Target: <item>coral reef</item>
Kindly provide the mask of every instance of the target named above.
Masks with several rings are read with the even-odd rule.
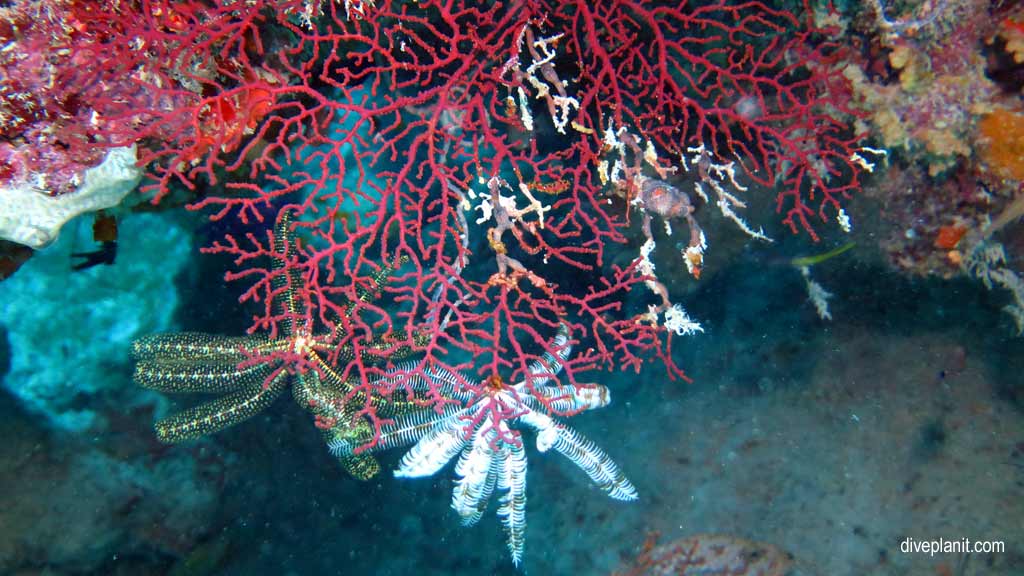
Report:
[[[72,0],[13,0],[0,7],[0,85],[0,238],[38,250],[53,241],[64,222],[80,214],[118,205],[138,185],[144,171],[137,164],[135,141],[115,143],[104,135],[122,122],[133,122],[128,118],[110,118],[97,93],[133,93],[141,89],[125,77],[109,74],[96,77],[90,73],[115,56],[108,52],[89,53],[85,47],[106,41],[104,32],[86,25],[90,13],[101,6],[116,7],[118,2],[83,3]],[[32,253],[7,244],[0,244],[0,280],[12,274]]]
[[[928,174],[934,176],[952,168],[960,161],[972,155],[972,135],[977,117],[992,110],[999,90],[986,74],[983,41],[996,29],[990,17],[988,0],[954,0],[921,8],[930,12],[917,18],[913,26],[908,22],[900,26],[890,23],[876,7],[874,14],[865,15],[866,41],[871,47],[871,54],[863,63],[851,62],[842,71],[850,79],[855,99],[862,104],[872,129],[886,148],[899,150],[928,166]]]
[[[882,250],[896,269],[914,275],[936,275],[946,278],[967,275],[980,279],[988,286],[999,286],[1008,290],[1013,301],[1006,307],[1020,331],[1024,331],[1020,310],[1024,309],[1017,251],[1005,251],[1000,242],[1008,237],[1020,214],[1017,208],[1024,193],[1024,66],[1017,54],[1017,40],[1024,11],[1019,5],[981,0],[952,0],[934,3],[888,5],[878,0],[851,22],[847,33],[862,50],[844,66],[844,75],[850,79],[855,101],[862,105],[865,129],[890,151],[885,176],[866,188],[866,195],[877,200],[883,223],[876,231]],[[997,253],[1005,257],[985,257]]]
[[[706,329],[680,300],[707,272],[725,225],[762,243],[779,238],[770,221],[810,238],[855,230],[846,204],[877,167],[874,191],[887,219],[880,243],[896,267],[922,276],[967,274],[1015,294],[1009,313],[1024,319],[1015,251],[1002,249],[1020,214],[1021,105],[1009,63],[997,79],[991,59],[1017,62],[1020,10],[979,0],[870,3],[848,23],[835,10],[812,10],[811,3],[657,2],[336,2],[312,0],[39,2],[20,0],[4,5],[10,47],[0,60],[4,73],[1,181],[31,182],[47,192],[18,195],[12,215],[73,203],[84,159],[133,146],[148,175],[142,187],[155,204],[182,197],[214,222],[206,251],[230,261],[226,277],[255,309],[247,335],[165,334],[170,299],[147,321],[145,303],[120,314],[112,346],[135,340],[136,380],[148,389],[225,395],[158,420],[157,437],[166,442],[188,442],[251,417],[288,389],[353,476],[366,479],[379,470],[371,452],[400,444],[414,444],[397,471],[404,476],[429,476],[459,455],[454,506],[465,520],[477,519],[496,490],[514,564],[522,560],[526,469],[521,428],[535,429],[543,447],[561,451],[614,496],[629,500],[636,492],[610,459],[559,421],[607,402],[606,390],[583,379],[591,369],[638,370],[657,359],[670,378],[683,378],[679,342]],[[7,385],[30,407],[66,429],[102,428],[102,415],[79,401],[102,393],[94,364],[121,365],[81,340],[62,342],[63,334],[93,326],[78,308],[68,306],[77,326],[55,325],[44,316],[56,295],[18,283],[10,289],[35,297],[23,319],[7,326],[15,352]],[[82,386],[73,391],[26,354],[49,344]],[[125,225],[136,246],[161,253],[188,244],[172,228],[162,242],[128,229]],[[821,318],[831,317],[827,290],[811,277],[804,259],[803,281]],[[733,540],[735,559],[784,555]],[[50,224],[43,235],[11,234],[16,240],[40,246],[57,232]],[[60,287],[80,300],[93,297],[84,282]],[[166,279],[139,287],[158,296],[167,292]],[[58,149],[67,162],[43,167]],[[168,256],[170,275],[181,266]],[[869,133],[879,146],[862,145]]]
[[[797,556],[829,575],[951,572],[953,563],[893,554],[905,532],[968,530],[971,536],[1006,539],[1011,553],[974,560],[996,574],[1018,573],[1020,418],[1015,405],[1017,344],[980,328],[997,316],[961,274],[1012,296],[1006,310],[1024,331],[1024,285],[1019,274],[1022,146],[1021,6],[982,0],[830,2],[618,1],[12,0],[0,4],[0,209],[0,229],[20,243],[47,248],[0,286],[5,408],[16,404],[30,423],[4,454],[8,493],[26,496],[0,511],[0,571],[131,573],[201,570],[249,573],[604,573],[635,553],[636,536],[654,528],[683,538],[645,551],[629,574],[785,574]],[[203,216],[204,290],[176,317],[176,279],[190,273],[191,232],[169,213],[97,216],[92,236],[63,215],[113,204],[141,177],[141,195],[155,211],[184,205]],[[940,297],[926,299],[885,269],[844,265],[874,239],[900,272],[952,280],[923,282]],[[103,202],[91,201],[90,174],[105,156],[119,159],[122,187]],[[433,476],[454,462],[454,482],[403,490],[380,472],[391,461],[399,478]],[[530,459],[530,489],[551,496],[526,519],[527,443],[567,457]],[[436,519],[449,504],[464,523],[490,522],[506,529],[457,532]],[[1008,383],[989,381],[974,359],[984,345]],[[223,278],[247,310],[213,305]],[[874,219],[849,202],[865,187],[883,217]],[[1,247],[0,274],[11,274],[26,252]],[[173,410],[153,391],[206,397]],[[229,452],[243,462],[224,488],[220,456]],[[945,331],[942,338],[892,337],[928,326]],[[302,410],[270,406],[287,393]],[[129,386],[128,348],[135,354],[135,387]],[[408,451],[392,460],[377,454],[402,445]],[[820,319],[854,319],[822,331]]]

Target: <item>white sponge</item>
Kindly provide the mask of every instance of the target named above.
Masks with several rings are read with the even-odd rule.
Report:
[[[102,163],[84,172],[81,185],[73,192],[57,196],[52,196],[26,183],[10,187],[0,186],[0,238],[8,240],[37,249],[44,247],[54,240],[65,223],[80,214],[117,206],[125,196],[135,188],[141,179],[143,173],[136,165],[136,150],[134,145],[130,147],[113,148],[108,152]]]

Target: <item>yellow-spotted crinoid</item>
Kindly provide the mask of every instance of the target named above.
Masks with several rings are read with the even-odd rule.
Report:
[[[158,440],[167,443],[178,443],[213,433],[248,419],[266,408],[290,387],[296,403],[312,413],[327,442],[344,438],[351,442],[367,442],[374,436],[370,425],[359,414],[370,404],[375,413],[385,418],[402,415],[419,407],[413,400],[397,393],[388,398],[368,397],[341,377],[338,367],[355,359],[352,347],[347,345],[339,351],[330,343],[344,341],[339,321],[333,331],[315,335],[300,297],[301,279],[289,264],[295,254],[288,211],[283,211],[275,228],[273,258],[273,305],[280,321],[276,332],[269,335],[227,336],[193,332],[148,335],[133,342],[133,353],[137,362],[134,379],[141,386],[165,393],[218,395],[217,397],[157,421],[155,427]],[[409,346],[397,347],[393,343],[404,341],[404,335],[391,334],[376,338],[362,349],[376,349],[377,355],[361,358],[368,364],[403,358],[411,353]],[[368,479],[377,473],[379,465],[369,454],[350,454],[338,458],[346,470],[357,478]],[[394,266],[386,266],[373,276],[376,291],[361,291],[359,298],[364,300],[379,292],[394,271]],[[357,304],[352,302],[346,311],[351,315]]]

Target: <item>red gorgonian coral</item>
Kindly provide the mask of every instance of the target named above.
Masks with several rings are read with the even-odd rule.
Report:
[[[779,211],[788,227],[815,235],[812,222],[837,218],[841,200],[859,188],[858,136],[847,126],[846,92],[829,69],[837,49],[813,23],[810,4],[795,2],[793,12],[757,1],[715,0],[667,4],[650,1],[370,2],[315,0],[215,0],[180,2],[140,0],[97,3],[78,14],[96,57],[85,98],[97,109],[98,141],[112,145],[138,143],[153,177],[146,189],[159,201],[180,186],[197,192],[193,207],[249,230],[229,233],[206,250],[234,256],[237,267],[226,278],[247,283],[243,299],[262,303],[251,330],[278,333],[281,322],[321,326],[338,350],[355,349],[354,361],[331,360],[363,399],[390,393],[401,381],[384,377],[389,351],[414,349],[421,380],[433,369],[473,375],[468,389],[497,377],[511,383],[536,377],[528,367],[547,353],[554,333],[564,328],[578,351],[557,378],[569,386],[588,368],[638,369],[649,354],[662,358],[672,375],[682,375],[671,359],[673,337],[697,329],[654,274],[649,218],[645,248],[619,259],[632,235],[630,212],[646,211],[691,228],[685,258],[698,269],[707,242],[692,213],[699,201],[716,207],[756,236],[734,212],[749,189],[777,188]],[[299,319],[272,306],[286,273],[298,278]],[[291,214],[294,246],[285,254],[275,248],[272,226],[282,209]],[[373,276],[387,265],[395,270],[380,299],[364,297],[379,285]],[[137,91],[103,90],[112,77],[132,79]],[[390,337],[391,349],[370,344]],[[370,403],[360,415],[377,419]]]

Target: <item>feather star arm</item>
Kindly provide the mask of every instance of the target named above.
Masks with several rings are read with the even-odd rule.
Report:
[[[526,476],[526,460],[525,451],[522,444],[517,445],[505,444],[502,448],[498,478],[498,489],[506,492],[501,498],[497,514],[501,519],[505,529],[509,551],[514,565],[519,566],[522,561],[525,538]]]
[[[594,443],[544,414],[532,412],[520,418],[523,423],[537,430],[537,447],[540,452],[545,452],[552,448],[567,458],[586,473],[596,485],[606,492],[614,499],[626,501],[636,500],[638,496],[636,489],[620,470],[611,458]]]

